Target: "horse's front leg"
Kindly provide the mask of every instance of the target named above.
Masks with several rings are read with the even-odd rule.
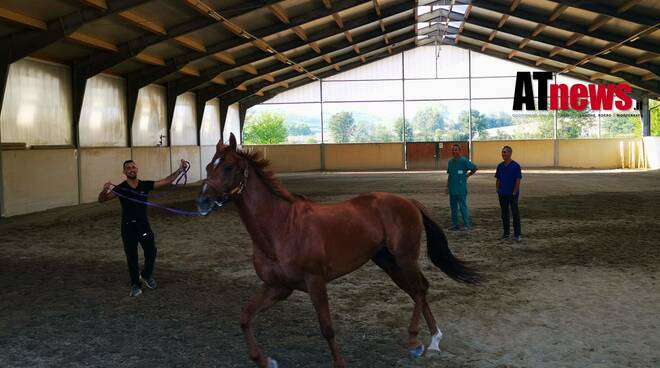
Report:
[[[323,336],[328,342],[332,355],[334,368],[345,368],[346,365],[337,345],[329,308],[329,304],[325,280],[318,276],[311,276],[306,279],[306,286],[312,302],[315,308],[320,325],[321,332]]]
[[[277,363],[273,359],[265,357],[259,348],[251,328],[251,322],[257,314],[268,309],[279,301],[286,299],[292,293],[292,289],[287,289],[275,288],[264,284],[260,292],[243,308],[240,319],[240,324],[245,336],[249,351],[250,359],[254,361],[260,368],[277,368]]]

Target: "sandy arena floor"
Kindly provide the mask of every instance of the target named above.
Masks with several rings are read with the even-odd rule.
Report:
[[[444,334],[441,354],[410,360],[404,345],[412,304],[384,273],[371,263],[330,285],[331,307],[340,346],[350,367],[660,367],[660,171],[611,173],[527,173],[524,178],[521,203],[524,239],[522,243],[499,242],[500,220],[492,173],[481,173],[471,179],[469,200],[476,228],[470,233],[448,233],[450,246],[456,255],[476,263],[489,279],[483,287],[464,286],[450,280],[422,256],[423,270],[431,282],[430,301]],[[119,204],[115,202],[57,209],[0,221],[0,367],[252,367],[238,323],[240,310],[260,285],[251,265],[251,244],[233,206],[201,219],[150,211],[159,251],[155,273],[160,287],[137,298],[128,298],[128,277],[119,232]],[[422,200],[446,229],[449,223],[448,201],[442,190],[446,174],[443,173],[297,174],[282,177],[287,188],[321,202],[338,201],[364,191],[388,191]],[[306,294],[297,293],[259,317],[255,324],[258,340],[267,354],[277,358],[283,367],[330,367],[330,357]],[[164,203],[190,209],[197,189],[191,186]]]

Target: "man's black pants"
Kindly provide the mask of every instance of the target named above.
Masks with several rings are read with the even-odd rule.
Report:
[[[136,221],[122,221],[122,225],[121,234],[128,265],[129,272],[132,285],[140,285],[139,275],[138,252],[137,244],[140,243],[143,249],[145,261],[142,276],[146,278],[152,277],[157,252],[154,235],[148,223],[143,223]]]
[[[510,233],[510,221],[509,208],[511,209],[511,213],[513,217],[514,236],[521,236],[521,229],[519,213],[518,202],[518,195],[499,195],[499,200],[501,211],[501,215],[503,227],[503,235],[507,237]]]

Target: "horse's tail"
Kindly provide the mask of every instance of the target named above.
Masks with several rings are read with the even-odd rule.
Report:
[[[468,266],[466,262],[462,261],[454,256],[448,246],[447,239],[443,231],[437,223],[431,218],[426,209],[419,201],[412,199],[410,201],[418,208],[422,215],[427,238],[427,247],[428,255],[433,264],[455,281],[473,284],[480,284],[482,277],[475,269]]]

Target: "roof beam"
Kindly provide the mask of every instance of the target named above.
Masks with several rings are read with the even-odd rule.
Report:
[[[575,33],[566,41],[566,46],[570,46],[574,44],[578,41],[584,37],[584,35],[583,34]]]
[[[638,25],[649,26],[657,23],[657,17],[650,16],[645,14],[624,12],[634,5],[640,1],[629,1],[621,5],[619,9],[623,8],[625,6],[629,6],[624,11],[620,12],[617,10],[613,10],[607,1],[570,1],[566,5],[574,8],[588,11],[599,14],[603,17],[609,17],[624,20]],[[567,2],[564,0],[547,0],[556,3],[561,4]]]
[[[292,27],[291,29],[301,40],[306,41],[308,40],[308,37],[303,29],[299,26],[294,26],[296,27]]]
[[[531,37],[535,37],[537,36],[546,29],[547,26],[543,24],[538,24],[534,30],[533,31],[531,35],[533,36]]]
[[[277,87],[264,93],[264,96],[257,97],[251,96],[256,94],[255,89],[249,90],[245,92],[237,93],[232,93],[225,96],[224,99],[232,103],[234,102],[241,101],[242,106],[244,103],[246,109],[267,100],[284,91],[284,90]],[[357,60],[346,64],[340,68],[337,64],[334,69],[333,69],[322,72],[318,74],[318,78],[326,78],[343,71],[347,71],[365,65],[361,60]],[[384,52],[384,50],[379,50],[379,53],[369,57],[366,63],[374,62],[390,56],[389,54]],[[288,84],[289,89],[298,87],[315,82],[314,80],[306,79],[301,79]],[[415,47],[414,42],[397,47],[395,51],[391,54],[397,54]]]
[[[132,58],[136,55],[144,50],[148,47],[161,42],[184,35],[217,23],[217,21],[205,15],[191,19],[167,29],[165,35],[152,33],[138,37],[120,45],[118,53],[110,53],[104,52],[81,58],[73,62],[74,68],[80,70],[80,74],[86,78],[88,78]],[[259,5],[242,6],[236,9],[225,9],[221,10],[224,16],[231,17],[242,15],[247,13],[256,9],[262,8],[271,3],[275,3],[280,0],[262,0]],[[179,68],[188,62],[178,63],[172,73],[176,72]],[[112,6],[116,3],[128,0],[114,0],[109,4]],[[187,3],[198,0],[186,0]],[[150,0],[142,0],[143,3]],[[192,54],[198,54],[198,52],[193,52]]]
[[[330,9],[332,8],[332,4],[331,0],[323,0],[323,3],[326,8],[326,9]]]
[[[174,38],[174,41],[183,46],[194,51],[202,52],[206,53],[206,49],[203,43],[191,37],[187,36],[180,36]]]
[[[243,38],[235,38],[207,46],[207,54],[201,53],[188,53],[168,60],[166,68],[153,68],[130,74],[129,78],[137,80],[137,86],[144,86],[175,72],[180,65],[184,65],[192,61],[203,58],[210,54],[242,45],[251,41]],[[367,3],[371,0],[344,0],[336,3],[332,10],[318,8],[298,17],[290,19],[290,24],[278,24],[250,32],[256,37],[263,38],[318,19],[329,16],[339,11]],[[232,68],[220,65],[202,71],[200,78],[176,81],[172,86],[178,91],[186,91],[206,82],[222,72]],[[265,56],[260,52],[244,57],[238,62],[238,66],[257,61],[272,56],[283,62],[287,61],[279,54],[273,55],[269,54]],[[316,41],[340,33],[331,27],[325,29],[308,37],[308,41]],[[353,28],[366,24],[367,20],[372,22],[380,19],[372,14],[352,21],[346,24]],[[406,3],[391,7],[384,11],[384,16],[391,16],[405,9],[411,8],[415,5]],[[292,41],[284,45],[278,45],[277,51],[281,53],[291,49],[306,45],[307,41]]]
[[[610,42],[619,43],[626,41],[628,37],[609,33],[600,30],[596,32],[588,32],[588,27],[557,19],[553,21],[547,19],[543,16],[524,10],[519,9],[512,13],[507,7],[490,0],[473,0],[471,5],[488,10],[498,12],[504,15],[508,15],[529,21],[554,27],[570,32],[583,34],[587,34],[591,37]],[[639,40],[632,43],[626,43],[626,46],[631,47],[650,52],[660,53],[660,45],[656,43],[646,42]],[[564,5],[558,5],[559,8]]]
[[[245,77],[239,77],[227,82],[227,86],[220,87],[214,86],[206,87],[197,91],[206,100],[227,93],[245,81]],[[300,72],[292,71],[276,76],[274,82],[258,82],[251,86],[255,91],[264,88],[270,83],[277,83],[281,81],[286,80],[300,76]],[[409,40],[415,38],[415,31],[411,31],[392,39],[397,43]],[[335,57],[335,64],[355,58],[355,56],[349,51]],[[366,54],[379,50],[387,50],[382,44],[376,43],[363,48]],[[328,66],[324,61],[320,61],[305,68],[312,73],[316,70],[327,68]],[[267,67],[269,73],[287,68],[281,65]],[[313,54],[303,59],[297,60],[297,62],[304,62],[312,59],[316,56]]]
[[[131,11],[118,12],[118,16],[125,20],[132,25],[152,33],[162,35],[166,35],[167,33],[164,27],[156,22],[152,20],[147,19]]]
[[[379,1],[377,0],[373,0],[374,10],[375,10],[377,15],[379,16],[381,15],[381,11]]]
[[[0,8],[0,20],[8,22],[22,26],[25,26],[35,30],[45,30],[48,28],[46,22],[20,13],[15,12],[11,10],[3,8]]]
[[[616,11],[616,12],[620,14],[625,12],[634,6],[641,2],[641,0],[628,0],[617,8]]]
[[[204,83],[213,77],[229,69],[225,66],[218,66],[202,71],[199,79],[179,80],[175,82],[176,92],[180,94],[196,87]],[[321,8],[311,12],[306,15],[304,20],[297,18],[291,20],[291,26],[303,22],[308,22],[310,16],[319,17],[329,16],[329,13],[339,11],[350,4],[364,3],[370,0],[352,1],[345,1],[334,4],[333,10],[328,10]],[[382,17],[386,18],[414,7],[414,3],[410,2],[406,2],[382,10]],[[344,24],[344,30],[353,29],[380,19],[374,15],[367,15]],[[326,28],[312,35],[308,35],[308,41],[314,41],[326,38],[342,32],[327,26]],[[296,40],[277,47],[278,52],[282,53],[307,44],[306,42]],[[265,57],[260,53],[256,53],[237,60],[237,65],[241,65],[263,59],[271,55]],[[390,26],[390,31],[401,29],[412,26],[415,19],[407,19]],[[375,31],[367,33],[368,35],[377,34],[382,36],[382,33]],[[160,79],[163,75],[155,75],[148,77]],[[262,32],[252,32],[260,38]],[[356,37],[352,37],[355,43],[359,43]],[[279,29],[275,32],[282,32]]]
[[[600,49],[595,49],[589,46],[576,43],[567,47],[565,40],[560,39],[542,34],[535,36],[532,34],[538,29],[537,27],[533,33],[518,27],[506,25],[499,30],[495,21],[479,18],[471,15],[470,19],[466,20],[466,24],[473,25],[492,30],[490,40],[496,36],[492,35],[498,31],[524,38],[531,38],[536,42],[543,43],[554,47],[550,53],[550,58],[557,54],[563,49],[588,55],[593,55],[602,51]],[[599,58],[613,62],[620,63],[624,63],[646,69],[656,74],[660,73],[660,68],[658,65],[646,62],[638,65],[635,63],[635,59],[615,53],[599,54]]]
[[[269,5],[269,9],[282,23],[286,24],[290,24],[290,21],[288,16],[286,12],[281,6],[277,4]]]
[[[338,13],[333,13],[332,16],[335,21],[337,25],[340,29],[343,29],[344,27],[343,21],[341,17]]]
[[[605,15],[600,14],[593,22],[592,22],[588,29],[589,32],[592,32],[596,30],[604,25],[612,19],[612,17]]]
[[[116,52],[118,51],[118,47],[112,43],[78,32],[74,32],[68,36],[68,39],[75,42],[85,46],[91,47],[102,50]]]
[[[548,20],[551,22],[555,21],[565,11],[568,7],[568,5],[566,4],[561,4],[557,5],[549,17]]]
[[[96,9],[105,10],[108,8],[105,0],[79,0],[82,4],[96,8]]]
[[[234,57],[231,53],[227,52],[219,52],[215,54],[214,55],[214,59],[215,58],[219,61],[229,65],[236,65],[236,61]]]
[[[577,72],[571,71],[564,73],[574,78],[589,82],[589,77]],[[525,59],[519,58],[510,60],[523,65],[534,66],[534,62],[529,61]],[[544,70],[558,73],[562,71],[562,69],[553,67],[548,65],[542,66],[536,66]],[[479,52],[479,47],[471,44],[466,43],[462,43],[460,47],[478,52]],[[636,96],[648,95],[649,92],[642,90],[633,86],[633,95]],[[491,51],[484,54],[490,55],[494,57],[503,58],[506,54],[505,52],[502,56],[502,52],[495,51]],[[447,40],[444,40],[445,44],[449,44]]]
[[[84,8],[46,22],[46,30],[32,30],[6,35],[0,38],[0,48],[6,56],[10,63],[14,62],[38,50],[63,39],[75,32],[85,24],[93,21],[131,8],[144,3],[149,0],[114,0],[109,4],[107,9],[103,10],[92,8]]]
[[[579,67],[596,72],[606,73],[623,79],[640,87],[656,93],[660,93],[660,85],[653,85],[644,81],[638,76],[633,74],[620,72],[624,69],[630,67],[627,65],[621,68],[617,67],[611,69],[598,65],[592,64],[586,65],[586,64]],[[552,60],[568,65],[564,70],[577,67],[576,60],[565,56],[557,55]],[[495,45],[517,51],[518,44],[497,38],[491,42],[494,46]],[[475,40],[483,42],[487,42],[486,36],[475,32],[464,31],[462,35]],[[545,52],[528,46],[520,50],[522,52],[539,57],[544,57]]]

